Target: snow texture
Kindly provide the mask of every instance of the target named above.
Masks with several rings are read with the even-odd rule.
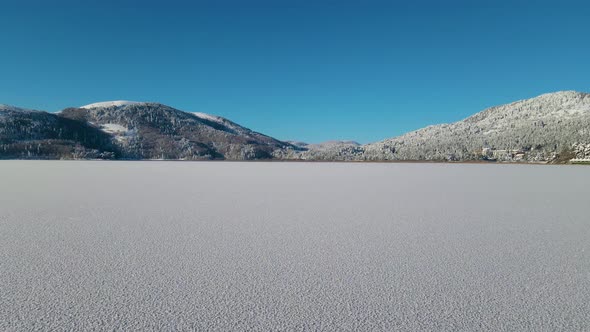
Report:
[[[109,123],[110,124],[107,124],[101,125],[101,129],[106,132],[108,133],[117,134],[123,134],[127,132],[128,132],[128,128],[122,125]]]
[[[124,126],[118,124],[110,123],[100,125],[101,130],[107,133],[112,134],[116,141],[120,143],[127,143],[128,141],[137,137],[137,130],[128,128]]]
[[[590,222],[587,206],[590,189],[589,168],[572,166],[419,164],[180,162],[90,162],[5,161],[0,164],[0,331],[61,330],[114,330],[137,331],[160,330],[276,331],[295,330],[366,331],[589,331],[590,327]]]
[[[199,118],[215,122],[219,123],[223,123],[223,119],[217,116],[211,115],[206,113],[198,112],[194,112],[191,114],[193,114]]]
[[[100,102],[87,105],[79,107],[82,108],[87,109],[100,108],[117,107],[131,105],[136,104],[140,104],[141,102],[128,101],[122,100],[118,100],[120,101],[112,101]]]

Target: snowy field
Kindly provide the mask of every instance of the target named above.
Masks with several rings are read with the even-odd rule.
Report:
[[[407,331],[556,331],[590,331],[590,168],[582,166],[559,166],[422,164],[175,162],[85,162],[1,161],[0,170],[0,331],[60,330],[197,330],[244,331],[248,330]]]

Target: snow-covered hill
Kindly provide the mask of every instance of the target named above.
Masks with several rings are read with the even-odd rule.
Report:
[[[93,103],[88,105],[82,106],[79,108],[89,109],[100,108],[117,107],[130,105],[137,104],[141,104],[142,102],[127,101],[123,100],[119,100],[117,101],[109,101]]]
[[[60,116],[88,123],[98,127],[113,136],[117,145],[120,149],[122,158],[137,159],[180,159],[184,160],[205,159],[222,159],[239,160],[272,158],[274,150],[294,148],[289,144],[250,130],[224,118],[203,113],[185,112],[160,103],[115,101],[90,104],[80,108],[72,108],[61,111]]]
[[[186,112],[158,103],[122,101],[110,101],[91,104],[78,108],[69,108],[57,113],[25,110],[17,107],[0,105],[0,158],[29,157],[33,158],[98,157],[133,159],[180,159],[184,160],[217,159],[241,160],[256,159],[349,160],[443,160],[460,161],[483,160],[544,162],[590,158],[590,94],[572,91],[563,91],[489,108],[455,123],[434,125],[379,142],[363,145],[350,141],[333,141],[317,144],[309,144],[298,142],[284,142],[253,131],[222,117],[196,112]]]
[[[308,151],[293,154],[288,157],[303,159],[346,160],[477,160],[484,159],[506,161],[553,161],[559,154],[568,153],[575,144],[590,143],[590,94],[572,91],[564,91],[542,95],[537,97],[487,109],[459,122],[429,126],[403,135],[382,141],[353,148],[349,146],[334,146],[328,149],[324,146],[318,149],[310,146]]]
[[[11,106],[1,105],[0,110],[0,159],[58,159],[62,158],[91,159],[109,159],[117,157],[117,147],[113,144],[111,136],[97,128],[87,123],[65,118],[53,113],[29,110]]]

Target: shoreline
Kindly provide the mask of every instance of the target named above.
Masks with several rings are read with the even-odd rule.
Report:
[[[245,160],[226,160],[222,159],[216,160],[190,160],[168,159],[0,159],[0,162],[7,161],[60,161],[73,162],[88,161],[111,162],[210,162],[214,163],[225,162],[234,163],[238,162],[249,163],[335,163],[382,164],[471,164],[500,165],[590,165],[590,162],[562,162],[558,163],[544,162],[503,161],[491,161],[479,160],[457,161],[421,160],[312,160],[290,159],[267,159]]]

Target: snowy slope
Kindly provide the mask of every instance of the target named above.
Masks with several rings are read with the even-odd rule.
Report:
[[[572,91],[563,91],[554,93],[544,94],[537,97],[508,104],[489,108],[463,120],[455,123],[431,126],[394,138],[365,146],[365,156],[369,159],[435,159],[470,160],[482,157],[501,160],[510,160],[519,159],[533,161],[548,161],[563,151],[571,148],[574,143],[590,142],[590,94]],[[486,155],[482,156],[484,149]]]
[[[199,118],[219,123],[223,123],[224,122],[224,118],[223,118],[205,113],[199,112],[195,112],[191,113],[193,114]]]
[[[88,105],[82,106],[79,108],[90,109],[98,108],[117,107],[130,105],[137,104],[141,104],[142,102],[129,101],[123,100],[119,100],[117,101],[109,101],[93,103]]]
[[[204,113],[184,111],[159,103],[118,101],[107,101],[88,105],[81,108],[73,108],[62,111],[59,115],[74,120],[87,122],[107,133],[111,134],[119,147],[124,159],[180,159],[184,160],[207,159],[228,159],[235,160],[272,158],[275,150],[292,147],[291,145],[251,130],[224,118]]]
[[[309,146],[309,150],[289,157],[302,159],[347,160],[474,160],[480,159],[534,161],[552,161],[560,154],[578,144],[590,143],[590,94],[573,91],[561,91],[486,109],[463,120],[454,123],[429,126],[406,134],[379,142],[364,145],[359,147],[341,146]]]

